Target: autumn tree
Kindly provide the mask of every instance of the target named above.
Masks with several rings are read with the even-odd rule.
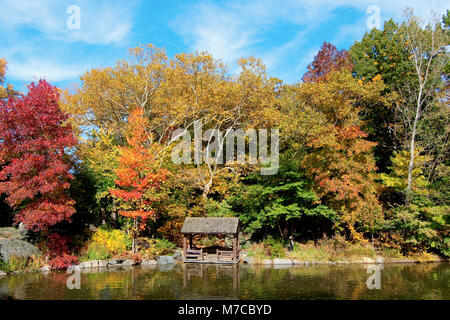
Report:
[[[343,49],[339,51],[337,49],[333,44],[327,42],[323,42],[322,46],[311,64],[308,65],[308,71],[303,75],[302,80],[304,82],[315,82],[319,81],[332,71],[348,70],[349,72],[353,66],[350,60],[349,55],[347,51]]]
[[[66,124],[68,116],[61,111],[59,105],[59,94],[57,88],[52,86],[44,80],[40,80],[38,84],[30,84],[28,95],[18,98],[14,97],[5,102],[0,101],[0,194],[7,194],[6,200],[8,204],[18,211],[15,217],[17,222],[23,222],[28,229],[40,230],[65,220],[69,220],[74,212],[73,201],[67,193],[72,177],[65,151],[69,148],[75,146],[76,142],[71,130],[71,126]]]
[[[162,195],[158,191],[167,174],[166,170],[158,168],[155,160],[155,156],[158,147],[147,130],[148,122],[143,108],[137,107],[131,114],[128,120],[128,126],[127,145],[123,147],[119,147],[118,167],[115,171],[117,178],[115,188],[109,189],[112,196],[118,199],[120,208],[119,213],[124,216],[133,220],[133,226],[132,230],[133,240],[133,253],[137,251],[136,240],[139,230],[145,228],[145,224],[148,219],[155,219],[156,213],[152,205]]]
[[[89,140],[96,139],[85,128],[100,128],[108,133],[114,143],[110,147],[126,145],[126,120],[130,113],[131,106],[138,106],[144,109],[148,122],[148,131],[152,133],[154,140],[164,146],[156,156],[161,162],[177,141],[170,140],[172,132],[178,128],[186,129],[193,137],[194,121],[203,122],[203,131],[214,128],[224,132],[229,129],[268,128],[275,125],[276,119],[273,114],[277,86],[281,81],[269,77],[261,60],[252,58],[238,60],[242,71],[237,75],[232,77],[226,65],[206,52],[185,53],[177,54],[170,60],[164,51],[151,45],[130,49],[130,60],[120,61],[116,66],[91,70],[82,76],[83,86],[77,92],[66,96],[65,110],[73,114],[72,120],[80,132],[80,136],[87,136]],[[202,165],[177,166],[173,174],[179,174],[179,181],[183,181],[184,186],[200,191],[205,200],[212,193],[224,193],[229,182],[234,182],[241,171],[232,166],[220,165],[211,161],[203,161]],[[84,143],[79,147],[85,155],[90,155],[89,150],[94,144]]]
[[[382,93],[386,97],[392,96],[391,103],[387,104],[377,104],[361,109],[361,114],[365,122],[364,129],[369,134],[368,138],[378,143],[374,150],[379,170],[384,172],[388,170],[393,152],[403,149],[406,142],[405,134],[407,130],[405,123],[398,116],[395,105],[399,98],[397,94],[396,88],[405,86],[412,81],[413,67],[408,57],[408,53],[403,46],[398,24],[391,19],[385,22],[382,29],[373,28],[370,32],[366,33],[360,41],[356,41],[349,49],[350,58],[354,65],[353,72],[354,76],[364,82],[368,82],[377,77],[381,77],[386,86]]]
[[[379,75],[386,85],[384,96],[391,95],[391,103],[387,105],[377,105],[370,109],[363,109],[363,115],[367,123],[366,129],[370,134],[369,138],[377,142],[376,153],[379,165],[383,171],[388,171],[391,156],[393,152],[408,149],[411,155],[412,146],[418,144],[426,154],[431,156],[429,162],[425,164],[425,173],[431,181],[435,178],[436,169],[449,154],[448,110],[446,101],[448,94],[445,88],[448,83],[448,70],[448,53],[443,49],[448,42],[448,31],[445,26],[445,15],[444,17],[444,30],[436,18],[431,25],[425,26],[408,10],[405,21],[401,26],[390,20],[385,23],[382,30],[372,29],[370,33],[366,33],[361,41],[354,44],[350,49],[350,53],[354,66],[354,75],[363,81],[369,81]],[[406,184],[405,191],[413,189]],[[410,161],[414,164],[414,151]],[[408,179],[412,182],[411,173]]]
[[[19,93],[13,89],[12,85],[8,84],[4,87],[5,81],[5,76],[7,68],[7,63],[5,59],[0,58],[0,100],[6,99],[6,98],[14,96],[17,96]]]
[[[0,59],[0,83],[3,83],[5,75],[6,67],[6,61],[4,59]]]
[[[374,231],[382,216],[382,209],[377,198],[377,185],[374,180],[376,168],[372,151],[375,143],[366,140],[367,134],[360,129],[363,123],[359,116],[359,108],[363,105],[378,103],[383,100],[380,94],[384,86],[380,79],[366,83],[354,79],[349,71],[330,72],[325,80],[314,83],[301,84],[293,88],[291,95],[291,100],[287,100],[285,112],[286,117],[281,126],[286,140],[296,148],[298,155],[302,157],[302,164],[308,177],[314,181],[313,188],[323,203],[339,214],[340,220],[353,237],[357,237],[357,230],[364,231]]]
[[[446,49],[449,43],[448,34],[443,31],[440,22],[437,18],[430,24],[423,28],[419,19],[413,15],[412,10],[408,10],[405,15],[407,19],[402,27],[402,34],[405,41],[405,45],[414,66],[416,83],[403,89],[399,89],[404,98],[404,102],[400,107],[404,115],[409,119],[410,129],[410,143],[409,147],[410,157],[406,191],[408,196],[412,188],[412,181],[416,146],[415,144],[418,127],[422,121],[426,113],[426,109],[433,101],[442,84],[441,78],[445,67],[448,62],[449,55]]]

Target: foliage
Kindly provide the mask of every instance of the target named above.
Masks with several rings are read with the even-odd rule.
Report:
[[[358,79],[365,81],[370,81],[374,78],[379,75],[389,88],[394,89],[397,84],[410,82],[414,70],[404,46],[399,31],[399,26],[391,19],[384,23],[383,29],[374,28],[364,35],[362,41],[356,41],[352,46],[349,51],[350,56],[354,66],[353,71]]]
[[[133,238],[136,239],[139,230],[143,230],[148,219],[155,219],[155,212],[152,207],[152,203],[158,200],[162,195],[158,193],[161,184],[165,179],[167,171],[156,167],[155,162],[155,158],[158,151],[146,129],[148,121],[144,116],[144,110],[141,108],[134,110],[129,119],[129,135],[127,138],[128,146],[119,148],[120,154],[118,158],[119,165],[115,172],[118,178],[115,182],[117,187],[110,190],[111,195],[119,200],[119,213],[125,217],[133,219],[134,225],[132,230]],[[133,253],[137,252],[133,240]]]
[[[9,84],[4,87],[3,86],[5,82],[5,75],[7,67],[7,63],[5,59],[4,58],[0,58],[0,101],[3,100],[19,95],[19,93],[13,89],[12,85]]]
[[[9,258],[8,262],[4,261],[0,258],[0,270],[6,272],[12,272],[33,271],[37,271],[44,263],[42,256],[31,256],[27,258],[22,257],[13,255]]]
[[[405,150],[398,152],[394,152],[392,163],[392,167],[388,168],[392,171],[388,174],[382,173],[380,176],[384,184],[388,187],[392,188],[397,191],[402,192],[406,190],[408,175],[408,167],[410,158],[410,154]],[[429,159],[429,157],[423,155],[419,155],[421,149],[415,149],[415,167],[413,170],[413,175],[412,191],[416,194],[428,194],[427,190],[428,184],[427,180],[423,174],[423,166]]]
[[[21,221],[30,229],[41,230],[64,220],[69,220],[74,211],[72,199],[68,196],[66,191],[70,186],[69,182],[73,177],[69,171],[70,167],[65,156],[65,150],[75,145],[76,141],[72,134],[70,126],[63,123],[67,120],[67,115],[61,112],[58,101],[59,94],[56,88],[41,80],[37,85],[31,84],[27,95],[20,98],[12,98],[5,103],[0,101],[0,162],[0,193],[7,193],[6,202],[17,210],[16,221]]]
[[[362,122],[358,113],[361,107],[383,102],[384,98],[380,95],[385,85],[378,79],[368,82],[359,81],[353,78],[349,72],[342,71],[329,73],[324,80],[316,83],[308,83],[294,87],[291,99],[286,102],[286,116],[282,123],[282,128],[294,147],[301,148],[299,153],[302,154],[302,165],[306,173],[306,177],[313,181],[313,189],[323,203],[339,214],[340,221],[344,223],[351,236],[356,237],[355,227],[361,231],[374,231],[382,216],[382,209],[377,198],[377,191],[378,187],[375,181],[375,172],[376,168],[372,152],[375,143],[366,140],[367,134],[361,130]]]
[[[309,221],[308,230],[314,230],[313,219],[319,223],[314,226],[325,232],[320,228],[324,225],[336,223],[338,217],[334,211],[319,203],[318,198],[313,190],[311,181],[307,179],[302,171],[297,167],[292,159],[291,162],[281,161],[278,175],[268,176],[262,176],[258,174],[251,175],[243,180],[243,185],[236,190],[235,194],[227,199],[227,208],[224,203],[217,212],[235,212],[246,227],[245,231],[252,233],[266,231],[268,227],[276,230],[281,237],[286,237],[290,234],[304,233],[309,231],[302,229],[302,223]],[[312,231],[308,236],[315,236]]]
[[[314,58],[314,61],[307,67],[308,71],[303,75],[302,80],[304,82],[317,82],[324,79],[330,72],[335,71],[340,71],[344,70],[351,71],[353,66],[349,58],[349,54],[346,50],[342,50],[338,51],[336,47],[332,44],[327,42],[323,42],[322,47]]]
[[[264,247],[266,248],[269,255],[273,258],[281,258],[285,257],[285,243],[282,242],[272,237],[267,237],[263,242]]]
[[[415,196],[411,201],[411,203],[393,208],[387,216],[384,236],[386,241],[390,243],[394,248],[397,248],[405,254],[410,254],[418,252],[422,252],[429,248],[442,255],[449,256],[450,250],[449,244],[450,228],[450,206],[446,205],[435,206],[430,200],[423,196]]]
[[[62,270],[66,269],[72,265],[73,265],[77,264],[78,260],[79,259],[75,256],[67,254],[63,254],[50,259],[48,262],[52,270]]]
[[[105,260],[110,258],[113,256],[108,248],[97,242],[90,242],[82,255],[82,260],[88,261],[91,260]]]
[[[109,230],[99,228],[94,234],[89,244],[89,248],[93,246],[92,250],[100,248],[101,255],[104,252],[102,248],[106,249],[111,255],[119,254],[131,248],[131,239],[129,235],[125,232],[117,229]]]
[[[375,254],[365,237],[375,236],[379,252],[395,257],[401,254],[419,256],[426,250],[449,256],[449,177],[450,135],[448,97],[450,64],[448,59],[449,13],[426,26],[407,10],[404,22],[386,21],[382,30],[371,29],[346,52],[325,41],[299,83],[287,84],[268,75],[262,60],[253,57],[239,59],[240,70],[235,74],[220,60],[206,52],[182,53],[169,57],[164,50],[151,45],[131,49],[129,59],[120,61],[114,66],[93,69],[82,75],[82,86],[74,92],[66,91],[59,102],[58,90],[44,81],[30,85],[28,94],[21,96],[5,83],[6,61],[0,58],[0,203],[3,223],[10,224],[13,210],[16,222],[23,221],[28,228],[42,232],[30,236],[40,238],[54,269],[73,263],[70,254],[83,246],[83,259],[104,259],[112,257],[130,257],[129,245],[136,258],[171,253],[175,243],[181,245],[180,229],[186,216],[238,217],[251,238],[263,242],[250,246],[250,254],[260,258],[285,256],[286,238],[292,234],[299,242],[287,257],[318,261],[361,258]],[[172,163],[170,156],[178,146],[172,134],[182,128],[193,137],[195,120],[203,121],[202,130],[280,129],[280,166],[277,174],[268,177],[258,173],[263,163],[238,163],[234,148],[232,161],[221,163],[209,157],[202,141],[199,155],[203,163],[192,163],[192,156],[182,164]],[[99,229],[86,244],[86,227],[105,223],[109,229]],[[204,241],[212,244],[220,242],[212,237]],[[137,240],[143,249],[137,253]],[[190,140],[191,147],[199,142]]]
[[[174,251],[176,247],[176,245],[165,239],[150,239],[146,240],[148,248],[144,250],[145,254],[150,258],[155,258],[159,256],[164,255],[173,254]]]
[[[46,245],[46,250],[49,255],[53,257],[57,256],[61,256],[69,253],[70,252],[70,248],[69,248],[71,241],[70,237],[64,236],[60,236],[62,235],[55,233],[53,233],[48,236],[48,240]]]

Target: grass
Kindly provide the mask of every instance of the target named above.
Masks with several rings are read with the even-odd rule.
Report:
[[[111,258],[112,256],[111,252],[104,246],[98,243],[94,242],[88,244],[88,246],[86,250],[82,256],[81,255],[80,261],[99,260],[103,260]]]
[[[364,257],[375,258],[377,255],[385,258],[404,258],[397,249],[386,248],[380,248],[375,252],[370,244],[364,243],[349,243],[339,238],[331,239],[322,239],[315,242],[311,241],[304,243],[295,242],[293,251],[288,251],[287,246],[283,242],[269,238],[257,244],[252,244],[247,247],[249,257],[252,257],[259,261],[266,259],[281,258],[287,258],[293,260],[316,262],[359,261]]]
[[[33,271],[37,271],[43,264],[42,257],[38,257],[32,256],[28,258],[21,257],[15,256],[11,256],[7,262],[0,259],[0,270],[8,273],[11,272]]]

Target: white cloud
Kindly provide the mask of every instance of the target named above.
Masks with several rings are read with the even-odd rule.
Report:
[[[263,58],[270,68],[274,68],[292,56],[292,52],[302,50],[301,46],[307,34],[300,32],[291,39],[282,44],[275,47],[263,48],[259,46],[264,40],[264,34],[278,23],[285,23],[298,26],[299,30],[305,29],[310,31],[323,26],[333,15],[336,8],[352,8],[361,12],[361,18],[351,24],[342,25],[338,30],[338,34],[334,40],[338,44],[347,39],[355,40],[361,37],[366,30],[366,22],[368,15],[365,10],[371,5],[380,6],[381,18],[393,18],[400,21],[404,7],[412,7],[416,14],[425,18],[429,18],[431,8],[442,15],[450,5],[449,1],[435,0],[422,1],[400,0],[302,0],[270,0],[250,1],[244,2],[235,0],[221,5],[214,4],[210,2],[201,2],[190,6],[188,10],[176,18],[172,23],[173,30],[181,35],[192,50],[207,50],[216,57],[223,59],[226,63],[231,63],[242,56],[255,55]],[[303,67],[307,65],[310,61],[306,61]],[[310,50],[306,55],[311,56]]]
[[[39,32],[45,36],[54,39],[71,42],[84,42],[92,44],[98,44],[119,43],[125,40],[132,26],[132,13],[134,5],[132,2],[116,1],[110,1],[106,2],[82,0],[78,1],[69,0],[61,1],[49,0],[51,1],[36,0],[32,1],[20,0],[0,0],[0,26],[3,32],[15,32],[19,28],[30,28]],[[66,21],[71,15],[66,11],[69,6],[75,4],[80,8],[81,18],[80,30],[70,30],[67,26]]]

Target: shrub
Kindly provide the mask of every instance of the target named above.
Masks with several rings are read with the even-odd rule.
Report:
[[[251,257],[252,257],[258,261],[263,259],[266,255],[266,252],[264,248],[263,244],[253,244],[249,246],[248,251],[248,256]]]
[[[3,261],[0,255],[0,270],[6,272],[10,271],[9,270],[8,265],[5,261]]]
[[[51,257],[61,256],[69,253],[69,245],[71,241],[69,237],[58,235],[60,234],[54,233],[49,236],[47,243],[47,247],[46,250]]]
[[[164,255],[173,254],[174,251],[176,247],[177,246],[166,239],[150,239],[148,240],[147,241],[148,245],[148,249],[145,250],[145,252],[148,256],[153,258],[159,256]]]
[[[102,229],[98,229],[94,234],[91,239],[83,250],[82,260],[102,260],[110,258],[113,256],[122,254],[123,253],[130,249],[132,240],[130,236],[125,232],[121,230],[116,229],[110,230]]]
[[[77,257],[71,255],[65,254],[61,254],[63,255],[57,256],[55,257],[50,260],[49,259],[49,264],[52,270],[59,270],[66,269],[70,266],[77,263],[78,261]]]
[[[285,248],[283,242],[272,237],[268,237],[264,240],[263,244],[266,249],[268,254],[273,258],[283,258],[285,255]]]
[[[22,256],[18,256],[12,255],[14,256],[10,256],[8,261],[7,262],[2,260],[0,260],[0,269],[6,272],[11,272],[25,270],[27,266],[28,258],[20,257]]]
[[[90,242],[88,246],[86,251],[82,258],[82,260],[103,260],[111,258],[112,256],[111,252],[104,246],[96,242]]]
[[[108,250],[112,255],[119,254],[127,250],[131,247],[131,237],[122,230],[114,229],[112,230],[98,229],[94,235],[93,235],[91,243],[95,244],[97,246],[102,246]]]

